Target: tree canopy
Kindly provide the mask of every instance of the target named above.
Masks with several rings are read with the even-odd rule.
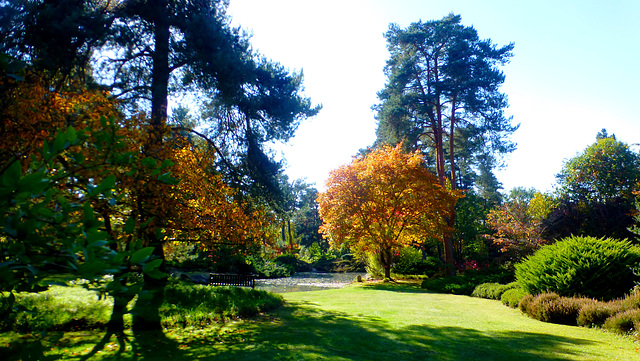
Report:
[[[387,146],[383,146],[362,157],[355,158],[351,164],[345,165],[331,172],[327,184],[327,190],[319,195],[319,210],[323,223],[320,230],[335,248],[345,243],[359,254],[372,253],[377,256],[385,271],[385,277],[390,277],[390,271],[395,255],[402,247],[417,244],[427,238],[441,238],[447,227],[444,217],[460,195],[441,186],[435,176],[426,169],[423,158],[419,152],[408,154],[402,152],[400,144],[394,148]]]
[[[210,136],[209,145],[216,147],[220,171],[227,174],[226,180],[248,192],[281,202],[282,195],[276,180],[282,166],[271,158],[264,144],[273,141],[285,141],[292,137],[302,119],[317,114],[320,107],[311,105],[311,101],[302,94],[302,73],[289,71],[279,64],[257,54],[251,49],[249,36],[239,28],[232,28],[226,11],[229,2],[221,0],[129,0],[114,2],[99,2],[83,0],[20,0],[0,5],[0,34],[7,34],[2,51],[26,61],[38,70],[47,73],[53,86],[58,89],[73,79],[106,89],[123,103],[130,114],[144,110],[158,129],[165,124],[171,111],[169,100],[186,96],[198,105],[207,104],[208,112],[201,118],[207,131],[197,134]]]
[[[461,16],[451,14],[440,20],[412,23],[405,30],[392,23],[385,35],[390,53],[385,70],[387,81],[384,89],[377,94],[381,102],[374,107],[378,114],[377,143],[394,145],[402,142],[410,151],[419,150],[427,157],[429,166],[434,169],[441,185],[451,184],[454,189],[459,188],[462,180],[474,179],[474,166],[485,174],[493,168],[499,155],[512,151],[515,147],[507,137],[518,128],[503,114],[507,104],[506,96],[498,90],[505,78],[498,67],[505,64],[511,56],[513,43],[499,48],[489,40],[481,40],[473,27],[461,25]],[[451,237],[445,237],[445,259],[450,266],[454,264]],[[500,188],[493,178],[484,174],[482,187],[488,190]],[[447,217],[450,226],[454,224],[455,213],[453,209]]]
[[[615,136],[608,136],[605,129],[598,134],[596,141],[582,152],[565,162],[561,171],[557,176],[560,195],[568,200],[575,201],[605,203],[619,199],[633,200],[633,192],[638,189],[638,183],[640,179],[640,155],[630,149],[628,145],[623,142],[616,140]]]
[[[56,185],[71,204],[86,204],[85,215],[96,218],[89,223],[103,237],[99,241],[125,262],[135,246],[143,247],[146,256],[139,260],[153,259],[153,266],[160,266],[164,258],[163,248],[169,243],[181,240],[197,241],[205,248],[222,242],[238,249],[255,242],[268,243],[265,236],[272,218],[265,213],[281,210],[282,194],[278,180],[281,166],[270,157],[265,142],[284,141],[292,137],[300,121],[319,112],[302,93],[302,73],[292,72],[252,51],[247,34],[231,27],[225,12],[228,2],[215,0],[130,0],[118,1],[58,0],[19,0],[14,2],[0,2],[0,34],[6,35],[2,44],[2,52],[28,65],[24,83],[4,83],[5,78],[19,78],[2,69],[1,130],[2,174],[19,162],[27,176],[31,170],[29,161],[53,142],[57,153],[53,163],[46,165],[45,179],[61,174]],[[187,94],[215,110],[214,115],[200,118],[211,121],[210,128],[224,124],[217,132],[201,132],[189,127],[196,124],[182,108],[174,118],[184,120],[179,124],[169,124],[170,98]],[[91,155],[69,149],[63,130],[69,128],[69,134],[83,132],[88,125],[94,132],[105,131],[96,139],[93,135],[85,137],[87,150],[97,148]],[[159,328],[159,318],[154,319],[161,297],[140,297],[136,307],[149,304],[151,309],[135,311],[136,316],[152,315],[149,320],[134,320],[134,326]],[[165,282],[152,272],[144,272],[143,294],[158,295]],[[84,193],[102,185],[100,189],[115,197],[83,197]],[[82,168],[93,158],[101,162],[92,174]],[[127,282],[116,266],[114,285],[126,286]],[[196,135],[205,140],[198,143],[184,134]],[[68,166],[80,168],[81,172],[65,173]],[[102,144],[109,135],[114,136],[108,144]],[[55,203],[46,198],[47,206],[55,207]],[[6,208],[6,217],[15,210]]]

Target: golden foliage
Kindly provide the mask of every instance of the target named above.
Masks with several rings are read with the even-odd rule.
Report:
[[[447,228],[444,218],[461,194],[442,188],[435,176],[426,169],[423,158],[418,152],[411,154],[403,153],[399,145],[394,148],[386,146],[377,149],[365,156],[356,158],[349,164],[332,171],[327,182],[327,190],[319,195],[319,210],[323,223],[320,230],[335,248],[346,242],[357,253],[383,253],[389,266],[391,256],[404,246],[420,243],[429,238],[440,239]]]
[[[88,187],[96,186],[109,177],[116,178],[112,200],[91,199],[93,209],[100,214],[105,229],[121,246],[158,229],[164,230],[165,239],[181,239],[201,242],[203,246],[220,243],[238,246],[262,241],[269,218],[260,207],[253,207],[236,199],[236,192],[214,172],[214,155],[207,151],[197,148],[178,135],[173,135],[168,127],[152,127],[143,115],[126,118],[119,113],[117,104],[106,93],[98,91],[50,91],[33,74],[27,81],[21,82],[4,93],[0,110],[2,122],[0,130],[0,168],[17,158],[26,170],[33,158],[42,158],[42,147],[55,142],[55,132],[71,127],[86,138],[84,143],[71,146],[60,156],[50,162],[50,173],[60,174],[61,186],[67,189],[66,196],[72,202],[82,202]],[[135,222],[136,235],[124,230],[125,223],[132,218]],[[163,140],[158,142],[158,133]]]

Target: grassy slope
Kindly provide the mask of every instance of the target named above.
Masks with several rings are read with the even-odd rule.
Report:
[[[459,296],[424,293],[416,288],[379,285],[363,287],[350,287],[339,290],[284,294],[289,305],[275,313],[255,321],[234,323],[204,331],[174,332],[166,340],[156,337],[143,338],[130,336],[132,351],[124,352],[122,359],[133,359],[132,354],[138,354],[137,360],[191,360],[195,359],[218,360],[502,360],[640,360],[639,345],[628,339],[603,332],[599,330],[548,324],[530,319],[496,301]],[[86,335],[75,339],[77,347],[55,348],[54,353],[68,355],[62,359],[80,360],[70,355],[74,352],[85,353],[95,341]],[[114,356],[108,350],[116,346],[113,338],[96,358]],[[63,340],[56,342],[61,346],[67,343]]]
[[[640,360],[639,346],[628,339],[597,330],[544,323],[527,318],[518,311],[503,306],[500,302],[463,296],[431,294],[390,286],[356,287],[341,290],[290,294],[284,295],[291,305],[282,311],[280,321],[265,327],[257,338],[258,343],[243,353],[232,352],[218,354],[226,359],[260,359],[268,356],[271,350],[278,350],[283,359],[372,360],[614,360]]]

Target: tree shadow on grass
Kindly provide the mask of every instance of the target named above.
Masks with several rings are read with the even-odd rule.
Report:
[[[402,280],[396,280],[398,281],[386,282],[372,282],[363,284],[361,287],[366,289],[387,291],[407,293],[432,293],[420,287],[420,282],[415,280],[406,281]]]
[[[186,359],[227,360],[418,360],[476,361],[493,360],[526,360],[559,361],[575,359],[576,349],[594,342],[574,338],[515,331],[486,333],[461,327],[410,326],[402,328],[394,328],[381,319],[374,317],[361,317],[335,312],[322,311],[310,304],[299,303],[287,306],[277,313],[277,317],[272,316],[257,322],[242,324],[242,333],[245,337],[237,343],[222,342],[216,345],[200,346],[194,344],[185,354]]]
[[[0,346],[1,360],[32,361],[71,360],[75,361],[108,360],[190,360],[184,356],[183,346],[176,340],[169,337],[162,331],[142,331],[132,334],[129,330],[126,334],[118,335],[109,332],[94,331],[64,332],[50,332],[43,336],[30,335],[26,336],[21,336],[22,340],[16,340],[5,347]],[[54,349],[58,352],[49,352]]]
[[[308,302],[298,302],[289,304],[276,312],[264,315],[257,319],[239,322],[223,327],[219,325],[200,330],[184,331],[178,336],[168,331],[162,334],[148,333],[129,334],[129,350],[121,354],[108,353],[108,346],[95,357],[106,360],[231,360],[235,361],[250,360],[440,360],[453,361],[518,360],[562,361],[581,359],[577,354],[582,346],[594,345],[593,341],[576,338],[516,331],[486,332],[460,327],[437,327],[426,325],[414,325],[398,328],[375,316],[362,316],[332,311],[321,310],[316,304]],[[92,333],[84,337],[78,335],[67,342],[89,349],[100,341],[100,334]],[[83,356],[71,357],[65,354],[64,360],[82,360]],[[116,344],[114,338],[108,344]]]

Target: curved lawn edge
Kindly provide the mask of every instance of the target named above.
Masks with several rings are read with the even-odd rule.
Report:
[[[304,338],[317,340],[321,345],[320,349],[332,349],[339,348],[341,338],[353,340],[343,343],[344,347],[352,350],[362,340],[361,356],[348,359],[368,359],[362,356],[405,355],[403,359],[420,359],[417,355],[430,355],[425,359],[443,360],[640,360],[639,344],[628,337],[619,336],[598,329],[550,324],[531,319],[519,311],[506,307],[498,301],[463,296],[423,292],[416,288],[388,285],[364,285],[329,291],[286,294],[285,298],[294,317],[287,319],[288,325],[283,321],[282,330],[292,330],[298,328],[317,330],[315,334],[326,328],[325,340],[311,338],[313,333]],[[290,350],[298,356],[295,346],[289,346]],[[292,337],[287,342],[296,342]],[[299,320],[304,315],[305,322]]]
[[[163,333],[127,331],[122,337],[104,337],[104,331],[87,331],[49,334],[39,342],[42,335],[0,334],[0,344],[16,338],[22,340],[11,349],[6,345],[0,345],[0,351],[9,352],[10,359],[23,359],[37,347],[41,347],[48,358],[64,360],[110,360],[117,356],[120,360],[150,359],[155,361],[170,360],[383,360],[445,360],[449,361],[522,360],[558,361],[569,360],[640,360],[639,344],[629,338],[594,329],[545,323],[529,318],[518,311],[502,305],[499,301],[456,295],[432,293],[410,284],[363,283],[351,285],[341,289],[283,294],[285,306],[251,319],[229,321],[204,327],[166,329]],[[87,357],[98,343],[102,343],[102,350]]]

